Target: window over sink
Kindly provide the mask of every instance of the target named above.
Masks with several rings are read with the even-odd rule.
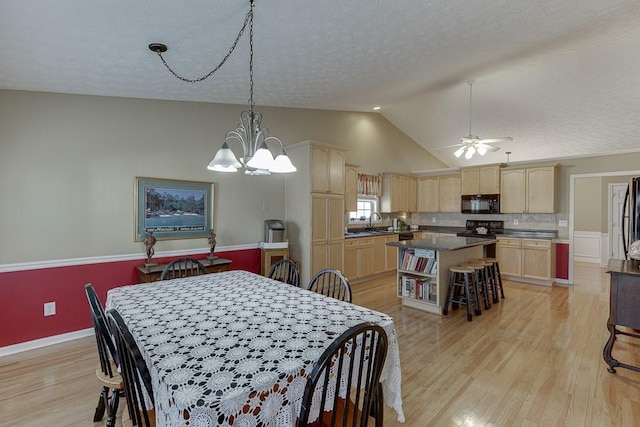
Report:
[[[359,194],[357,200],[357,211],[349,211],[349,224],[369,224],[370,215],[374,212],[378,212],[378,197]],[[372,219],[372,224],[380,223],[382,219],[376,215]]]

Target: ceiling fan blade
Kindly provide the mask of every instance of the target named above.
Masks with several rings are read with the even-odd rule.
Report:
[[[499,147],[493,145],[487,144],[486,144],[483,142],[479,142],[477,145],[477,147],[485,149],[486,151],[490,151],[494,152],[499,150]]]
[[[479,143],[491,143],[506,142],[513,141],[513,138],[511,137],[499,137],[497,138],[491,138],[478,140]]]

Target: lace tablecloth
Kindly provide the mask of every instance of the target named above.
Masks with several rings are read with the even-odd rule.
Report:
[[[131,331],[150,369],[154,390],[158,426],[293,426],[299,412],[307,375],[324,350],[334,339],[351,326],[367,321],[381,324],[389,337],[389,347],[381,380],[385,403],[395,409],[399,420],[403,422],[399,349],[393,319],[388,315],[330,298],[245,271],[230,271],[180,279],[121,287],[109,290],[106,307],[118,310]]]

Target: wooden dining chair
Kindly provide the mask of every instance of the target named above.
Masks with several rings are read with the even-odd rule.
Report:
[[[380,381],[388,346],[387,336],[383,328],[376,324],[368,322],[353,326],[335,339],[323,353],[309,375],[305,388],[299,417],[296,426],[301,427],[315,426],[320,427],[383,427],[383,405]],[[340,396],[341,387],[345,396]],[[318,405],[312,411],[312,404]],[[349,386],[340,387],[345,384]],[[320,414],[316,419],[316,414]]]
[[[170,263],[166,265],[161,274],[160,280],[164,280],[201,275],[202,274],[208,274],[207,270],[201,262],[192,258],[180,258],[170,262]]]
[[[114,334],[117,349],[121,363],[120,367],[125,386],[126,407],[123,411],[123,426],[134,426],[155,427],[155,411],[153,407],[147,408],[147,401],[155,405],[150,373],[134,339],[119,313],[114,309],[109,309],[107,315],[110,327]]]
[[[268,274],[268,277],[272,279],[296,286],[299,286],[299,271],[294,261],[287,259],[281,259],[272,265]]]
[[[107,409],[107,417],[106,426],[111,427],[115,426],[116,418],[120,397],[124,395],[124,385],[123,380],[117,369],[119,365],[118,355],[108,327],[103,307],[91,283],[85,285],[85,292],[89,303],[95,334],[99,358],[99,365],[96,369],[96,375],[102,387],[98,403],[95,412],[93,421],[98,422],[102,420]]]
[[[333,269],[323,269],[314,275],[309,284],[307,289],[314,292],[320,293],[326,296],[330,297],[351,303],[352,301],[351,289],[347,279],[339,270]]]

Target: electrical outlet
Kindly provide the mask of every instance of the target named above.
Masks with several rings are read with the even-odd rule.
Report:
[[[56,314],[56,303],[54,302],[48,302],[44,304],[44,316],[51,316]]]
[[[513,225],[519,225],[519,221],[518,219],[514,219],[513,221]]]
[[[567,227],[568,225],[568,221],[566,220],[559,220],[559,224],[557,224],[561,227]]]

